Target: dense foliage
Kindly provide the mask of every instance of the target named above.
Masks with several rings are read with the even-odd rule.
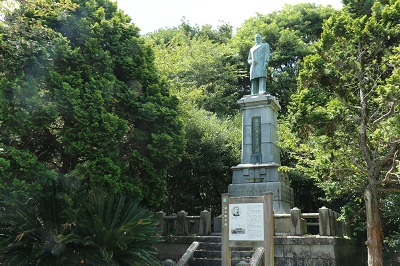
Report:
[[[24,1],[15,9],[6,14],[1,26],[0,125],[0,144],[2,149],[0,160],[2,176],[1,191],[3,195],[11,191],[35,189],[38,179],[50,177],[57,173],[75,175],[88,188],[100,186],[109,191],[126,193],[150,206],[156,206],[165,189],[166,171],[179,161],[183,146],[182,124],[178,117],[179,109],[177,98],[170,95],[168,86],[159,79],[154,63],[153,52],[139,34],[139,29],[130,23],[130,18],[117,9],[116,3],[104,0],[94,1],[66,1],[57,2],[37,1]]]
[[[267,91],[278,98],[282,106],[280,125],[283,169],[288,169],[295,194],[297,207],[313,212],[325,201],[330,207],[341,208],[343,217],[353,225],[359,240],[379,249],[383,239],[363,236],[367,225],[379,229],[382,223],[386,247],[396,250],[399,246],[398,196],[388,193],[398,189],[391,177],[398,177],[399,121],[399,38],[400,4],[398,0],[344,0],[345,7],[339,12],[331,8],[313,4],[285,5],[282,10],[250,18],[233,34],[233,28],[225,23],[218,27],[191,25],[186,21],[176,28],[159,30],[146,36],[140,36],[138,29],[113,1],[105,0],[70,0],[48,1],[1,1],[0,32],[0,188],[3,209],[3,261],[10,259],[14,248],[28,247],[31,255],[14,257],[23,261],[55,259],[62,264],[68,248],[80,248],[79,254],[89,254],[85,262],[99,265],[116,263],[134,265],[132,261],[118,261],[117,256],[132,257],[123,250],[134,250],[114,224],[107,217],[120,217],[127,200],[111,194],[122,193],[129,198],[134,198],[151,208],[161,207],[166,211],[186,210],[194,214],[206,208],[218,215],[221,193],[226,192],[231,178],[230,167],[240,163],[240,113],[236,101],[244,95],[250,94],[247,57],[257,32],[270,44],[272,54],[268,69]],[[59,192],[53,182],[61,177],[77,186],[79,197],[66,191]],[[101,231],[104,240],[91,237]],[[105,208],[104,216],[92,214]],[[108,193],[93,192],[99,186]],[[82,196],[78,191],[92,192]],[[101,230],[103,225],[114,230]]]
[[[232,29],[226,25],[222,25],[217,31],[213,31],[208,27],[190,26],[187,22],[183,22],[178,28],[160,30],[148,36],[147,40],[151,43],[155,52],[156,64],[160,74],[167,80],[171,87],[172,92],[180,98],[183,104],[190,107],[195,106],[215,113],[219,116],[233,115],[237,113],[238,106],[235,101],[243,95],[237,89],[237,85],[239,74],[238,64],[239,60],[238,56],[232,48],[227,45],[227,41],[231,39]]]
[[[152,256],[156,252],[152,244],[158,241],[156,223],[151,213],[145,209],[140,208],[136,202],[121,195],[109,195],[98,189],[93,191],[79,192],[69,178],[43,184],[43,193],[37,197],[26,200],[5,200],[0,203],[2,210],[0,214],[0,264],[5,265],[142,265],[154,265],[158,264]]]
[[[186,147],[180,163],[169,170],[167,181],[168,191],[163,202],[163,210],[168,212],[187,211],[191,214],[196,214],[205,209],[211,211],[213,215],[219,215],[220,209],[220,195],[226,191],[231,179],[231,167],[239,163],[240,159],[240,114],[238,113],[236,101],[241,93],[236,89],[238,77],[237,55],[227,44],[232,35],[232,28],[225,24],[214,30],[207,26],[200,27],[191,25],[183,21],[178,28],[160,30],[147,36],[147,40],[154,48],[156,60],[156,65],[160,73],[171,87],[171,92],[180,99],[181,113],[186,140]]]
[[[347,201],[348,207],[353,204],[353,215],[357,215],[354,203],[363,198],[365,204],[368,256],[369,265],[382,265],[382,222],[388,233],[393,234],[393,226],[386,227],[387,220],[381,221],[381,203],[390,204],[391,200],[386,199],[387,192],[399,191],[397,177],[400,170],[397,166],[400,136],[399,125],[399,75],[398,66],[400,38],[399,32],[400,1],[390,1],[384,5],[376,0],[369,13],[353,13],[351,4],[325,22],[321,39],[316,45],[317,53],[304,58],[304,69],[300,73],[298,92],[293,95],[288,120],[289,134],[285,136],[286,143],[298,160],[300,168],[316,179],[331,199],[340,197]]]
[[[223,119],[219,118],[214,114],[205,110],[199,109],[192,109],[187,115],[184,128],[188,139],[186,149],[181,162],[170,170],[167,180],[168,187],[168,191],[164,210],[171,211],[185,210],[192,214],[197,215],[203,210],[207,210],[211,212],[213,216],[220,215],[220,210],[221,194],[226,192],[228,186],[231,182],[231,167],[237,164],[240,160],[240,148],[241,140],[240,119],[236,118],[232,119]]]

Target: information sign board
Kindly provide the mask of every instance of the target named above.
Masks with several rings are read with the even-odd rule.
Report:
[[[244,241],[264,241],[264,224],[263,203],[239,203],[237,204],[229,204],[229,240]]]

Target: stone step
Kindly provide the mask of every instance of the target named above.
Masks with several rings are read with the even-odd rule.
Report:
[[[221,257],[221,251],[215,250],[196,250],[194,253],[194,257],[197,258],[215,258],[220,259]]]
[[[188,265],[191,266],[221,266],[221,259],[211,258],[193,258],[189,263]]]
[[[221,259],[209,258],[196,258],[192,260],[191,260],[188,265],[191,266],[221,266]],[[231,265],[240,265],[238,264],[242,261],[246,261],[247,263],[251,262],[249,260],[239,259],[232,259],[231,261]]]
[[[190,266],[194,266],[198,265],[205,266],[221,265],[221,236],[196,236],[194,237],[183,237],[187,240],[191,240],[199,242],[199,245],[188,264]],[[232,265],[236,265],[243,261],[249,261],[255,251],[251,248],[245,247],[233,248],[231,252],[232,260]],[[176,241],[179,242],[178,238]]]
[[[186,244],[189,243],[193,243],[194,241],[199,242],[204,242],[221,243],[221,236],[170,236],[172,237],[168,237],[167,242],[173,244],[177,244],[182,243]]]
[[[197,236],[196,239],[196,241],[201,242],[206,242],[217,243],[221,243],[221,238],[222,240],[221,236]]]
[[[242,251],[237,251],[233,250],[235,251],[231,251],[231,256],[234,258],[246,259],[250,259],[252,256],[254,252],[255,251],[248,251],[250,250]]]
[[[198,249],[199,250],[221,250],[221,243],[205,242],[200,242]],[[245,247],[237,247],[231,250],[234,251],[246,251],[253,250],[253,248]]]
[[[203,250],[221,250],[221,243],[204,242],[200,242],[198,249]]]
[[[196,251],[194,252],[193,257],[188,265],[192,266],[193,265],[202,265],[206,266],[210,265],[211,266],[216,265],[221,266],[221,243],[207,242],[200,242],[200,243]],[[231,253],[232,259],[232,265],[236,265],[242,261],[249,261],[252,256],[254,252],[252,248],[240,247],[238,248],[232,249]]]
[[[194,253],[194,257],[199,258],[221,258],[221,251],[219,250],[196,250]],[[234,258],[251,258],[254,252],[252,251],[247,250],[245,251],[233,251],[231,252],[231,256]]]

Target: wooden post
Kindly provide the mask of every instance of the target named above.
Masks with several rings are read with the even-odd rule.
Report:
[[[210,235],[211,233],[211,214],[209,211],[205,210],[200,213],[200,217],[199,234],[202,235]]]
[[[165,218],[166,214],[162,211],[160,211],[155,214],[155,218],[159,221],[158,226],[160,229],[162,235],[166,234],[165,233]]]
[[[189,214],[183,210],[179,212],[178,211],[177,220],[177,235],[187,235],[188,233],[188,228],[186,220],[186,216]]]
[[[264,258],[264,265],[267,266],[274,266],[274,221],[273,216],[274,218],[273,209],[273,193],[271,192],[265,192],[263,193],[264,201],[264,224],[265,222],[264,229],[264,247],[265,251]]]
[[[229,193],[225,193],[223,194],[222,195],[222,213],[221,234],[221,265],[224,266],[231,266],[231,250],[229,246],[229,216],[228,218],[229,212],[229,203],[230,195]]]

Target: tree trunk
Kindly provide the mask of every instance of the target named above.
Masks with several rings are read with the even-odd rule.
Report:
[[[367,223],[367,239],[366,243],[368,250],[368,266],[383,266],[382,249],[382,231],[380,213],[380,208],[379,203],[378,192],[375,184],[370,182],[370,184],[366,187],[365,192],[366,215]]]

